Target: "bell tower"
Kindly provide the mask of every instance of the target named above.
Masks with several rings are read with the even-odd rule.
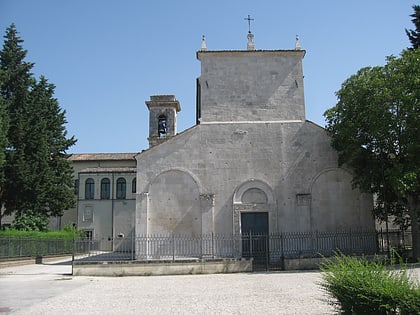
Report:
[[[174,95],[156,95],[150,97],[150,101],[145,102],[149,110],[149,147],[152,147],[165,141],[176,135],[177,132],[176,123],[177,112],[181,110],[179,102],[176,99]]]

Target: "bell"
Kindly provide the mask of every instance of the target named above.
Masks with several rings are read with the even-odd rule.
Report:
[[[166,131],[163,125],[160,125],[158,131],[160,134],[165,133],[166,133]]]
[[[158,129],[158,133],[161,134],[166,134],[166,122],[164,120],[160,120],[162,121],[159,121]]]

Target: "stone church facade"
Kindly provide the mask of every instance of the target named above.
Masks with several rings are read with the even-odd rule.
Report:
[[[146,103],[149,113],[149,148],[139,153],[85,154],[73,154],[70,158],[74,166],[78,201],[73,222],[90,237],[101,240],[101,250],[118,250],[120,242],[133,237],[181,235],[191,237],[206,235],[220,235],[275,234],[291,232],[332,232],[353,230],[376,231],[371,212],[373,205],[372,196],[353,189],[351,171],[337,166],[337,154],[330,145],[330,139],[323,128],[307,120],[305,116],[304,87],[302,64],[305,52],[297,45],[295,50],[255,50],[253,45],[248,45],[248,50],[228,51],[208,51],[204,45],[196,55],[201,64],[201,74],[197,81],[196,125],[177,134],[177,116],[182,107],[174,95],[153,95]],[[136,257],[153,257],[153,252],[143,253],[143,249],[135,247]]]
[[[371,215],[372,196],[352,189],[352,172],[337,166],[337,155],[330,145],[330,139],[323,128],[305,119],[304,88],[302,61],[306,52],[299,49],[291,50],[208,51],[204,49],[196,53],[201,65],[201,74],[197,81],[197,124],[179,134],[176,133],[176,116],[181,106],[173,95],[152,96],[146,103],[150,112],[149,140],[150,148],[136,155],[137,177],[136,217],[135,227],[136,235],[166,235],[175,234],[196,236],[209,233],[222,234],[301,232],[321,231],[330,232],[349,229],[374,230],[374,221]]]

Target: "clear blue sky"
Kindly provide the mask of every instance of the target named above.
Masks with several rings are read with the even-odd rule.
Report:
[[[14,22],[28,52],[26,60],[35,63],[33,71],[36,77],[43,75],[56,86],[56,97],[66,113],[68,133],[79,140],[69,153],[113,152],[138,152],[148,147],[148,112],[144,102],[153,94],[174,94],[181,103],[182,110],[178,115],[178,132],[195,124],[195,80],[200,74],[200,65],[194,53],[200,48],[202,35],[206,36],[208,50],[229,50],[246,49],[248,25],[244,19],[249,13],[254,20],[252,24],[256,49],[293,49],[297,33],[302,47],[307,52],[303,63],[305,79],[305,98],[307,119],[324,126],[323,112],[336,103],[335,93],[349,76],[366,66],[384,65],[387,55],[397,55],[410,44],[404,30],[414,28],[410,15],[416,0],[355,0],[351,1],[321,0],[266,1],[230,0],[199,1],[195,0],[74,0],[68,1],[46,0],[0,0],[0,27],[2,35],[10,24]]]

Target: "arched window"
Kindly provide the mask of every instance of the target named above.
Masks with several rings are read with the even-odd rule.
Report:
[[[160,138],[162,138],[166,137],[167,131],[167,121],[166,116],[162,115],[158,117],[158,133]]]
[[[136,193],[136,179],[135,177],[132,181],[132,193]]]
[[[110,199],[110,180],[107,178],[103,178],[101,181],[101,199]]]
[[[118,178],[116,184],[117,185],[116,190],[116,198],[119,199],[125,199],[126,197],[126,180],[123,178]]]
[[[94,195],[95,185],[94,180],[92,178],[88,178],[85,183],[85,199],[94,199]]]

